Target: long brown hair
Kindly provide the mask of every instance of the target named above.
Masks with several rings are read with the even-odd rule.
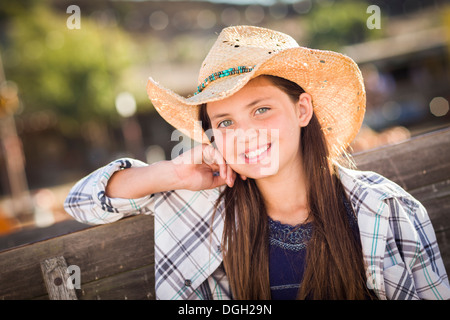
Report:
[[[344,196],[343,187],[337,175],[337,169],[332,161],[326,141],[317,117],[313,114],[311,122],[301,130],[300,146],[304,169],[307,176],[308,190],[307,198],[314,232],[307,246],[306,266],[302,282],[298,294],[298,299],[363,299],[370,296],[367,289],[362,251],[360,241],[353,236],[342,197]],[[225,204],[224,215],[225,224],[222,242],[224,267],[235,299],[270,299],[268,228],[268,218],[263,198],[253,179],[241,180],[238,174],[233,188],[226,187],[217,201],[217,205],[223,200]],[[304,91],[300,86],[288,80],[272,76],[264,76],[296,102]],[[205,131],[211,127],[205,104],[200,109],[200,119]]]

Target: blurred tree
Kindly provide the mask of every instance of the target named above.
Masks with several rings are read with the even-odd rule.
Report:
[[[379,38],[383,36],[383,12],[381,12],[381,29],[369,29],[367,26],[367,19],[372,15],[366,11],[370,3],[365,1],[357,0],[343,0],[337,1],[321,0],[315,2],[310,12],[303,18],[307,26],[309,37],[309,46],[321,49],[334,50],[338,50],[343,46],[375,39]]]
[[[116,95],[123,90],[128,90],[124,77],[125,71],[133,62],[133,43],[116,25],[104,19],[99,22],[81,12],[81,28],[70,30],[65,23],[71,14],[56,13],[44,2],[26,2],[23,6],[0,5],[0,17],[8,19],[2,21],[4,32],[1,36],[0,51],[3,56],[6,77],[18,84],[20,97],[23,104],[23,113],[30,113],[41,110],[49,110],[57,114],[62,132],[70,133],[71,129],[77,130],[79,124],[88,120],[103,121],[110,121],[117,116],[114,103]]]

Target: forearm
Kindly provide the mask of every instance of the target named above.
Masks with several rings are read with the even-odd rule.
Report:
[[[182,188],[182,185],[175,172],[171,161],[162,161],[143,167],[132,167],[115,172],[110,178],[106,187],[106,196],[112,198],[121,198],[134,199],[143,197],[155,193],[178,189]]]

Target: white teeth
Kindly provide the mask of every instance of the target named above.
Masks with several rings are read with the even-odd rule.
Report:
[[[253,158],[257,157],[264,152],[269,148],[269,145],[267,145],[257,150],[247,153],[244,154],[246,158],[250,159]]]

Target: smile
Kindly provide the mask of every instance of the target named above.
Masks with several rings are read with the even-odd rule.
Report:
[[[271,145],[271,143],[268,144],[258,149],[244,153],[244,157],[247,163],[252,163],[260,161],[263,158],[267,155],[267,151],[270,149]]]

